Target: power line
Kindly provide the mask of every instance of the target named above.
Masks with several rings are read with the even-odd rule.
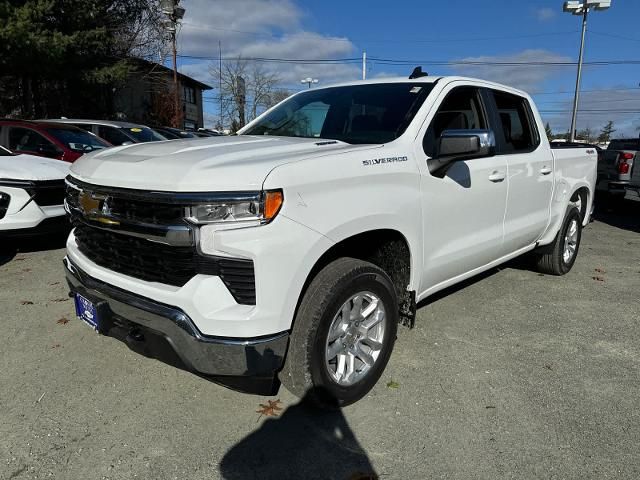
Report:
[[[322,37],[322,41],[336,42],[354,44],[352,43],[368,44],[372,43],[383,44],[432,43],[437,44],[456,42],[485,41],[514,39],[523,38],[537,38],[542,37],[574,34],[578,32],[576,29],[571,31],[564,31],[530,34],[508,35],[499,36],[443,38],[432,39],[420,38],[391,40],[376,38],[350,38]],[[305,36],[318,38],[318,34],[311,32],[294,32],[282,34],[275,34],[267,32],[252,31],[232,29],[224,27],[199,25],[188,22],[182,23],[191,28],[210,31],[217,31],[272,38],[280,40],[300,36]]]
[[[626,87],[607,89],[581,89],[581,92],[605,92],[620,91],[624,91],[635,90],[640,91],[640,87]],[[558,91],[556,92],[539,92],[531,93],[532,96],[539,95],[545,95],[568,94],[574,94],[574,91]]]

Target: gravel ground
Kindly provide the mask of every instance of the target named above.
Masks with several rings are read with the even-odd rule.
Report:
[[[380,383],[364,400],[339,412],[319,415],[309,412],[283,388],[277,399],[239,394],[153,360],[138,356],[113,339],[99,336],[75,318],[63,278],[61,260],[65,251],[54,244],[42,251],[31,247],[0,261],[0,301],[4,343],[0,355],[0,478],[140,479],[355,479],[374,471],[380,479],[465,478],[640,479],[640,334],[637,326],[640,316],[640,203],[627,201],[623,214],[602,211],[584,233],[580,255],[573,270],[564,277],[541,276],[518,264],[507,265],[421,305],[414,330],[401,329],[392,359]],[[283,410],[276,419],[256,414],[260,403],[278,399]]]

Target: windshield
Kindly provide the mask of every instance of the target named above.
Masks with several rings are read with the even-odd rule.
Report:
[[[166,140],[166,138],[158,133],[147,127],[132,127],[130,128],[122,128],[121,130],[128,136],[132,138],[137,142],[146,142]]]
[[[82,152],[86,153],[91,151],[109,147],[110,145],[94,135],[83,130],[74,128],[53,127],[46,129],[48,133],[54,137],[68,148],[74,151]]]
[[[611,141],[607,148],[609,150],[640,150],[640,139],[629,139],[627,140],[611,140]]]
[[[292,97],[261,118],[253,125],[241,134],[246,135],[268,135],[294,137],[333,139],[352,144],[382,144],[398,138],[405,130],[433,87],[431,83],[388,83],[335,87],[307,91]]]

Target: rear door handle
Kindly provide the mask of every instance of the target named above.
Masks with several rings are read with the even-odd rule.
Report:
[[[552,173],[552,169],[546,166],[543,166],[540,171],[540,174],[543,175],[547,175],[551,173]]]
[[[506,177],[506,173],[499,171],[494,171],[488,176],[489,180],[496,183],[504,181]]]

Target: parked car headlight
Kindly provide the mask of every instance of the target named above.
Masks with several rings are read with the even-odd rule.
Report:
[[[273,220],[281,209],[284,199],[282,190],[273,190],[269,191],[223,195],[220,200],[186,207],[186,220],[197,225],[234,223],[252,225],[266,224]]]

